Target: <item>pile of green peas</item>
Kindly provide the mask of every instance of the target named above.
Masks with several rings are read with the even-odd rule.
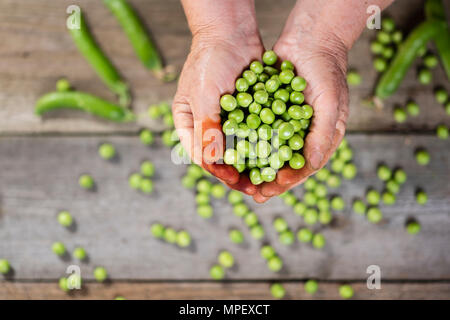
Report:
[[[263,227],[260,223],[259,219],[255,212],[251,211],[249,207],[245,203],[243,200],[243,196],[240,192],[235,190],[231,190],[228,195],[228,201],[233,207],[233,212],[236,216],[241,218],[249,228],[251,235],[254,239],[258,240],[262,239],[265,235],[265,231]]]
[[[373,64],[376,71],[381,73],[385,71],[393,57],[394,57],[399,45],[400,45],[403,40],[403,35],[401,31],[397,29],[394,21],[391,17],[387,17],[382,19],[381,24],[381,29],[377,33],[376,40],[372,42],[370,48],[375,57]]]
[[[276,53],[272,51],[266,51],[262,56],[263,63],[254,60],[248,69],[243,72],[241,77],[236,80],[234,94],[224,94],[219,101],[222,108],[222,130],[227,138],[227,147],[224,153],[224,162],[229,165],[233,165],[240,173],[247,171],[250,179],[254,185],[274,181],[278,172],[287,162],[292,169],[301,169],[305,164],[305,160],[301,152],[314,110],[310,105],[304,104],[305,100],[303,92],[307,85],[305,78],[295,75],[293,63],[286,60],[282,62],[279,71],[275,66],[278,60]]]
[[[133,189],[138,190],[145,194],[151,194],[153,191],[153,181],[150,179],[154,176],[155,170],[154,164],[148,160],[144,160],[141,164],[139,173],[136,172],[131,174],[128,179],[129,186]]]
[[[189,247],[191,243],[191,236],[187,231],[183,230],[177,231],[170,227],[165,226],[160,223],[153,223],[150,229],[151,233],[154,238],[159,239],[171,244],[175,244],[180,247],[183,248]]]
[[[235,264],[235,260],[233,256],[229,251],[224,250],[219,253],[217,260],[218,260],[218,264],[213,265],[210,269],[210,275],[212,279],[217,280],[221,280],[225,277],[226,273],[226,269],[232,268]]]

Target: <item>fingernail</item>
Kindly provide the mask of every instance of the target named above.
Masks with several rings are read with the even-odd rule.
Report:
[[[310,164],[312,168],[312,169],[317,170],[319,169],[323,159],[323,155],[321,152],[315,151],[314,151],[311,156],[310,159]]]

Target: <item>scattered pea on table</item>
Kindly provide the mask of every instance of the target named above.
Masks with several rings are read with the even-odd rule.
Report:
[[[103,282],[107,279],[108,275],[108,274],[105,268],[103,267],[96,267],[94,270],[93,275],[94,273],[94,278],[99,282]]]
[[[65,227],[69,227],[72,225],[73,221],[73,219],[71,215],[68,211],[61,211],[58,215],[58,220],[59,224]]]
[[[281,284],[277,283],[271,284],[270,291],[273,297],[277,299],[281,299],[285,297],[286,292],[284,288]]]

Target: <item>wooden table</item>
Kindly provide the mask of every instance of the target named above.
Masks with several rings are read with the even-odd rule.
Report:
[[[158,140],[150,149],[141,145],[136,133],[144,126],[160,132],[164,127],[159,123],[141,118],[139,124],[116,125],[74,112],[57,112],[43,121],[33,115],[33,104],[40,95],[53,89],[56,80],[65,75],[76,88],[107,98],[114,99],[76,50],[65,28],[66,6],[77,3],[86,11],[93,32],[133,88],[135,112],[144,113],[149,104],[172,99],[177,84],[161,84],[141,66],[115,20],[100,1],[0,0],[0,198],[0,258],[7,258],[13,266],[13,273],[0,280],[0,299],[110,299],[120,294],[130,299],[220,299],[270,299],[269,284],[274,281],[284,282],[290,299],[308,299],[301,285],[309,278],[319,279],[320,291],[312,298],[338,298],[338,285],[351,282],[359,299],[446,299],[450,298],[450,190],[449,141],[437,140],[434,131],[439,122],[450,126],[450,118],[433,98],[433,86],[444,85],[450,92],[450,87],[441,66],[433,71],[433,85],[423,87],[415,79],[415,70],[411,70],[397,94],[390,99],[383,111],[363,107],[361,101],[372,92],[376,74],[371,66],[369,43],[375,32],[366,31],[350,53],[349,66],[359,70],[364,80],[360,87],[351,89],[351,110],[347,137],[355,153],[354,159],[359,171],[357,178],[330,192],[343,195],[348,207],[343,213],[335,213],[332,226],[320,229],[327,238],[327,246],[320,251],[298,243],[288,248],[280,244],[271,225],[273,217],[284,216],[294,231],[304,224],[280,198],[259,206],[246,198],[247,204],[258,214],[267,234],[265,241],[272,244],[285,262],[285,269],[275,274],[269,271],[258,252],[262,242],[252,239],[243,222],[232,214],[231,207],[225,200],[214,201],[215,217],[207,222],[196,215],[193,192],[182,188],[180,180],[187,168],[170,162],[170,151]],[[144,18],[167,62],[181,69],[190,46],[190,35],[179,0],[132,0],[133,4]],[[382,208],[385,218],[380,225],[374,225],[349,210],[352,199],[363,196],[368,187],[383,188],[376,176],[376,166],[382,161],[392,167],[402,166],[408,174],[408,182],[399,194],[397,204]],[[257,10],[261,33],[267,47],[273,44],[293,4],[293,0],[257,0]],[[149,232],[149,224],[156,221],[191,232],[194,244],[188,249],[180,249],[152,238]],[[154,193],[148,197],[129,189],[127,179],[143,159],[152,159],[157,169]],[[402,28],[409,29],[410,23],[422,15],[422,0],[399,0],[388,11]],[[227,272],[226,282],[210,282],[209,268],[214,264],[221,249],[229,249],[234,255],[238,265]],[[85,289],[66,295],[58,287],[57,282],[71,263],[81,266]],[[399,126],[393,121],[392,109],[395,104],[404,105],[410,97],[421,105],[421,115]],[[63,241],[70,251],[76,246],[84,246],[90,256],[85,264],[69,258],[58,259],[50,250],[53,241]],[[107,141],[114,143],[119,153],[118,161],[106,162],[97,156],[98,144]],[[377,265],[381,268],[382,290],[369,290],[366,286],[368,265]],[[81,173],[92,173],[98,187],[93,193],[80,190],[76,180]],[[73,214],[76,226],[69,231],[58,225],[55,215],[64,208]],[[427,147],[433,159],[428,167],[419,167],[412,156],[417,147]],[[112,281],[102,285],[93,281],[92,270],[99,265],[107,268]],[[237,246],[229,242],[227,232],[233,226],[245,232],[245,245]],[[422,232],[412,237],[404,229],[405,222],[412,217],[421,222]],[[429,202],[423,207],[415,203],[414,192],[420,186],[429,194]],[[304,189],[298,187],[293,192],[300,197]]]

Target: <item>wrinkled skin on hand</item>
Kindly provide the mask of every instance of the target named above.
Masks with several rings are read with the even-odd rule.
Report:
[[[275,181],[268,183],[263,183],[254,197],[254,201],[261,202],[267,201],[271,197],[276,196],[304,182],[307,178],[325,165],[340,143],[345,133],[346,123],[348,115],[348,89],[346,79],[347,55],[347,49],[337,38],[330,34],[326,34],[322,36],[314,36],[300,32],[296,36],[288,35],[283,35],[273,49],[279,56],[281,60],[289,60],[294,64],[297,75],[304,77],[308,83],[306,90],[304,91],[306,103],[310,104],[314,110],[314,114],[303,151],[307,163],[302,169],[296,170],[292,169],[287,165],[280,170]]]
[[[251,61],[260,59],[264,49],[258,35],[252,37],[237,39],[231,42],[210,37],[206,39],[200,37],[194,38],[191,50],[181,74],[176,95],[172,106],[175,124],[182,144],[195,163],[200,165],[214,175],[229,187],[243,192],[247,194],[254,195],[257,191],[257,187],[251,184],[247,174],[239,174],[234,167],[221,163],[214,163],[222,158],[223,152],[223,138],[220,115],[221,109],[219,102],[221,96],[226,93],[234,93],[236,79],[248,65]]]

